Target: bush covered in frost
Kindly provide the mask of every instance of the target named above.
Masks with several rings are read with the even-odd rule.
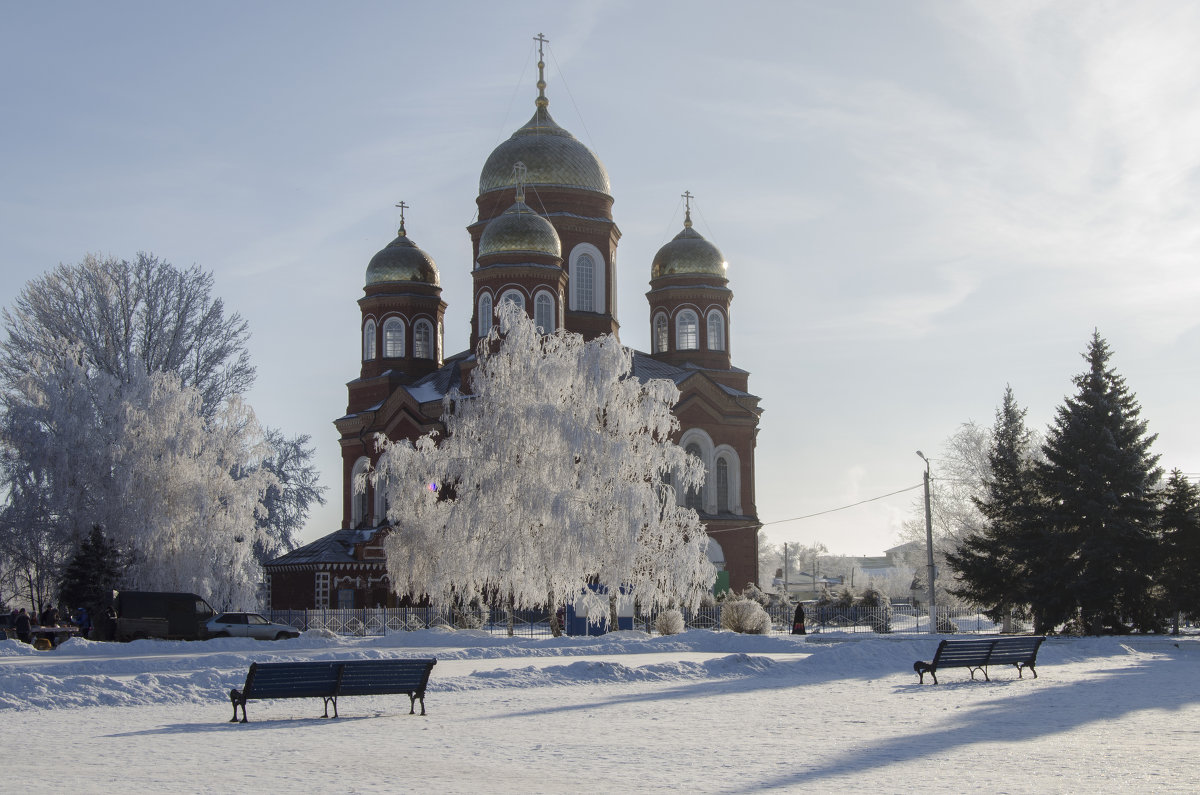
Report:
[[[760,603],[751,599],[740,597],[725,600],[721,606],[721,628],[744,634],[769,634],[771,627],[771,618]]]
[[[883,634],[892,632],[891,622],[892,614],[890,599],[873,586],[869,586],[863,591],[858,604],[866,610],[870,626],[874,632]]]
[[[675,608],[671,608],[661,611],[655,618],[654,626],[657,633],[664,636],[678,634],[682,633],[685,628],[684,618],[680,610]]]

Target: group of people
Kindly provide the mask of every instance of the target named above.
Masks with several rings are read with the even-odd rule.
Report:
[[[14,608],[9,617],[9,626],[18,639],[26,643],[33,644],[34,627],[49,627],[72,626],[78,628],[79,637],[88,638],[92,628],[90,617],[86,609],[81,607],[76,610],[68,622],[64,624],[58,608],[51,605],[44,608],[38,616],[35,624],[34,617],[23,608]],[[52,643],[56,637],[54,633],[48,633]],[[71,611],[65,611],[69,616]]]

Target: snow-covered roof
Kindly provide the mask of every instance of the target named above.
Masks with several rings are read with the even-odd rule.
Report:
[[[371,540],[380,528],[340,529],[270,561],[264,565],[273,566],[319,563],[355,562],[354,549],[357,545]]]

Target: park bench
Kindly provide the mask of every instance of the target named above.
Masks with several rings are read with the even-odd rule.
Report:
[[[437,660],[433,658],[339,661],[316,661],[251,664],[243,688],[229,691],[234,713],[230,722],[237,722],[238,707],[242,710],[241,722],[247,722],[245,706],[248,700],[320,697],[325,703],[325,718],[329,717],[329,705],[333,706],[334,718],[338,717],[337,700],[341,696],[407,694],[410,698],[410,714],[415,714],[415,703],[419,700],[422,705],[421,715],[425,715],[424,695],[430,673]]]
[[[952,640],[942,640],[931,662],[918,661],[913,664],[914,671],[918,673],[922,684],[924,673],[930,673],[934,684],[938,683],[936,673],[939,668],[965,667],[969,669],[974,680],[976,671],[982,671],[986,680],[990,681],[987,670],[988,665],[1010,664],[1016,666],[1021,678],[1026,667],[1037,677],[1035,666],[1037,652],[1045,636],[1007,636],[993,638]]]

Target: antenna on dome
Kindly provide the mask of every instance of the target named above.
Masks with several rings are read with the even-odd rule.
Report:
[[[405,209],[411,207],[402,200],[394,206],[400,209],[401,218],[398,233],[401,237],[406,236],[405,225],[405,217],[404,213]]]
[[[539,51],[538,72],[538,79],[537,86],[539,90],[539,95],[534,104],[539,108],[544,108],[548,107],[548,99],[545,94],[546,82],[544,76],[544,69],[545,67],[543,46],[550,42],[540,32],[534,39],[538,44]]]
[[[690,200],[695,197],[687,190],[685,190],[684,194],[680,195],[685,199],[685,220],[684,224],[685,228],[691,228],[693,225],[690,216]]]

